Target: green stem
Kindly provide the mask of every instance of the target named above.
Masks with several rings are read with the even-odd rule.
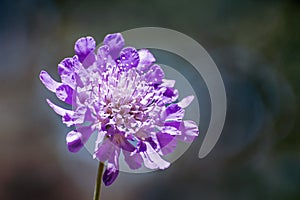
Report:
[[[95,185],[94,195],[93,200],[100,200],[101,185],[102,179],[101,181],[102,177],[102,176],[104,168],[104,164],[101,162],[99,162],[98,173],[97,172],[97,177]]]

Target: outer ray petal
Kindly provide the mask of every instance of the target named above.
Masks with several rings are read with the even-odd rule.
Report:
[[[108,46],[110,51],[110,55],[111,55],[113,59],[116,59],[119,55],[120,52],[124,46],[125,42],[123,36],[119,33],[116,33],[112,34],[108,34],[104,39],[103,43]]]
[[[58,82],[53,79],[46,71],[42,70],[40,73],[40,79],[44,85],[45,85],[47,89],[53,92],[56,92],[56,89],[62,84]]]
[[[64,123],[69,127],[73,125],[74,125],[73,119],[74,111],[64,109],[54,104],[48,99],[47,98],[47,102],[52,109],[58,114],[63,117],[62,118],[63,123]]]
[[[60,86],[56,88],[56,96],[62,101],[71,105],[72,103],[73,90],[70,86],[65,84],[61,84]]]
[[[136,170],[134,169],[139,169],[142,165],[143,160],[142,157],[139,153],[132,153],[127,151],[123,151],[123,152],[125,159],[126,162],[131,169]]]
[[[82,134],[79,132],[75,130],[72,131],[71,131],[67,134],[66,138],[67,146],[69,151],[75,153],[82,149],[83,145],[84,145],[82,139]]]
[[[142,49],[138,51],[138,56],[139,54],[140,61],[137,67],[137,70],[139,70],[139,72],[144,73],[148,71],[150,67],[156,60],[155,58],[149,50],[145,49]]]
[[[159,143],[161,151],[163,155],[166,155],[174,151],[176,147],[177,143],[177,142],[174,136],[164,133],[160,132],[156,134],[157,139]]]
[[[96,47],[96,43],[93,37],[89,36],[85,37],[83,37],[77,40],[74,47],[75,52],[78,57],[79,61],[82,63],[87,59],[88,55],[91,62],[96,58],[89,56],[94,51]]]
[[[195,96],[191,95],[189,96],[188,96],[181,100],[178,104],[178,106],[182,107],[180,108],[185,108],[190,105],[191,102],[193,101],[194,97]]]
[[[165,169],[169,167],[170,165],[170,163],[162,159],[159,154],[155,151],[149,143],[146,143],[147,147],[147,149],[145,153],[143,153],[143,157],[142,157],[144,161],[145,166],[150,169]]]
[[[106,186],[108,186],[112,184],[116,179],[119,173],[119,159],[120,149],[118,148],[117,147],[111,155],[108,161],[106,169],[104,172],[103,177],[103,181]]]
[[[197,125],[194,121],[188,120],[182,122],[180,129],[182,133],[182,135],[176,136],[176,138],[185,142],[192,142],[199,134],[198,126]]]

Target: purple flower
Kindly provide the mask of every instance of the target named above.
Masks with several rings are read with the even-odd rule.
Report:
[[[184,121],[184,110],[192,101],[194,97],[189,96],[178,102],[178,92],[174,87],[176,81],[165,79],[163,70],[160,66],[154,63],[156,61],[153,55],[146,49],[137,50],[132,47],[124,47],[124,39],[120,33],[106,35],[102,45],[95,53],[96,45],[95,40],[91,37],[80,38],[75,45],[75,56],[62,60],[57,67],[62,82],[54,81],[47,72],[41,70],[40,77],[41,82],[62,101],[73,106],[71,111],[58,106],[47,100],[48,104],[58,114],[62,116],[62,120],[68,127],[73,126],[77,128],[67,134],[66,140],[69,151],[78,152],[89,139],[92,134],[97,134],[95,145],[94,158],[107,163],[103,178],[105,185],[111,185],[117,177],[119,172],[119,156],[122,152],[126,162],[131,169],[139,169],[142,165],[151,169],[164,169],[169,167],[170,163],[164,160],[162,156],[172,153],[176,147],[177,141],[192,142],[199,132],[196,123],[188,120]]]

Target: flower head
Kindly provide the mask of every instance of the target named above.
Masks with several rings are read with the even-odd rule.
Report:
[[[160,66],[155,63],[155,59],[149,50],[145,49],[138,50],[132,47],[125,47],[124,39],[120,33],[106,35],[102,44],[96,51],[96,41],[91,37],[83,37],[76,41],[75,48],[75,56],[63,59],[58,65],[58,72],[62,82],[54,81],[47,72],[41,70],[40,77],[41,82],[62,101],[73,106],[71,111],[55,105],[47,99],[48,104],[58,114],[62,116],[62,121],[69,127],[73,126],[77,127],[66,135],[66,140],[69,151],[78,152],[89,139],[92,134],[97,134],[95,145],[94,158],[107,163],[103,178],[105,185],[110,185],[117,178],[119,171],[119,156],[122,152],[126,162],[131,169],[138,169],[143,165],[150,169],[166,169],[170,164],[161,157],[174,151],[178,140],[192,142],[198,134],[198,128],[195,122],[189,120],[183,121],[185,109],[193,100],[193,96],[186,97],[178,102],[178,92],[174,87],[176,81],[165,79],[164,72]]]

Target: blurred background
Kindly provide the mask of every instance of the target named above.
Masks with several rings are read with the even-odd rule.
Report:
[[[134,0],[122,1],[114,0],[106,1],[36,0],[16,1],[0,0],[0,182],[0,200],[24,199],[29,200],[63,200],[67,199],[80,200],[92,200],[97,164],[85,149],[78,154],[72,154],[67,151],[65,143],[65,136],[68,130],[60,121],[59,117],[46,105],[45,98],[49,98],[58,104],[54,95],[47,91],[37,78],[41,69],[45,69],[58,80],[57,63],[64,58],[73,55],[73,43],[81,36],[92,35],[99,43],[107,33],[120,32],[133,28],[149,26],[164,27],[176,30],[188,35],[202,44],[217,64],[224,80],[228,101],[227,119],[220,139],[211,153],[205,159],[198,159],[198,153],[206,130],[209,117],[209,109],[201,108],[200,136],[191,146],[186,153],[167,170],[144,174],[131,174],[121,173],[114,185],[102,189],[102,200],[158,200],[195,200],[199,199],[222,200],[282,199],[293,200],[300,199],[300,127],[299,123],[300,77],[300,3],[295,0],[268,0],[264,1],[212,0]],[[204,94],[200,102],[209,102]]]

